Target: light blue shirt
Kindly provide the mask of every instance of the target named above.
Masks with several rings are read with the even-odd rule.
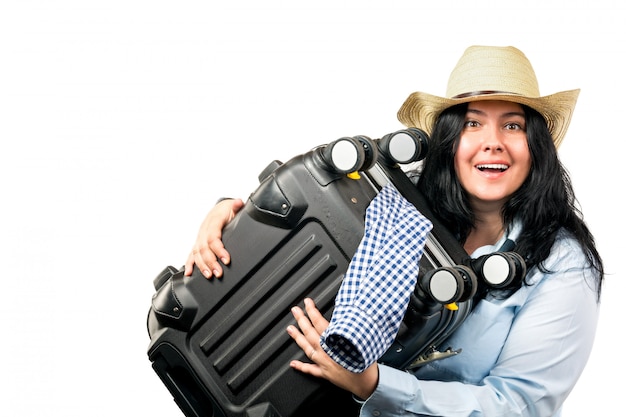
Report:
[[[360,415],[364,417],[391,416],[443,416],[448,417],[475,416],[504,417],[527,416],[560,416],[563,403],[581,374],[590,354],[596,330],[599,307],[594,278],[578,243],[564,233],[560,233],[545,264],[551,274],[542,273],[536,266],[528,272],[528,279],[532,285],[525,285],[507,298],[499,298],[491,294],[477,304],[472,313],[453,335],[440,348],[463,349],[460,354],[425,365],[413,373],[379,365],[379,381],[376,390],[363,404]],[[493,246],[480,248],[471,255],[475,257],[497,250],[507,237],[515,240],[518,230],[514,230]]]

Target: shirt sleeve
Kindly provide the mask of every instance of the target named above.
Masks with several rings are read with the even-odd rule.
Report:
[[[552,264],[547,265],[554,273],[543,274],[535,270],[535,277],[542,277],[532,285],[524,287],[512,296],[513,301],[507,300],[501,303],[492,303],[488,309],[479,309],[476,313],[485,315],[484,321],[495,320],[514,304],[510,328],[494,360],[482,377],[472,381],[473,359],[467,358],[463,367],[468,371],[454,376],[447,372],[425,374],[429,379],[418,378],[406,372],[379,365],[379,383],[377,389],[363,404],[360,416],[447,416],[452,417],[473,416],[558,416],[563,403],[581,374],[591,352],[597,324],[599,306],[594,282],[590,270],[574,266],[581,263],[582,251],[571,243],[567,245],[561,244],[552,257]],[[489,340],[491,334],[488,326],[484,333],[473,335],[481,340]],[[462,361],[463,353],[453,359]]]
[[[419,263],[428,234],[433,224],[425,217],[390,184],[387,184],[372,201],[366,211],[364,236],[351,261],[335,300],[335,308],[328,327],[320,338],[321,345],[331,358],[350,371],[361,372],[377,360],[391,346],[401,324],[410,296],[414,290],[419,270]]]

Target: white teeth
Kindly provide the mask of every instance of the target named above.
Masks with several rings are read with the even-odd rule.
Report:
[[[480,169],[491,169],[504,170],[508,169],[508,165],[502,164],[480,164],[482,165],[477,165],[477,168]]]

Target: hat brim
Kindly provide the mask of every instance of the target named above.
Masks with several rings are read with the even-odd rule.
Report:
[[[542,97],[527,97],[513,94],[501,93],[492,93],[472,95],[457,99],[440,97],[425,93],[419,92],[412,93],[403,104],[398,113],[398,120],[408,127],[417,127],[431,134],[435,121],[441,112],[455,105],[475,101],[500,100],[518,103],[532,108],[542,114],[552,135],[555,146],[557,149],[563,140],[570,123],[580,90],[576,89],[565,91]]]

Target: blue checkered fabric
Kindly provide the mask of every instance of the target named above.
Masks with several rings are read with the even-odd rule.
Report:
[[[391,345],[398,331],[409,301],[410,295],[414,290],[419,270],[418,264],[423,252],[426,238],[432,227],[431,222],[400,194],[392,184],[387,184],[367,207],[364,235],[357,250],[352,259],[335,300],[335,308],[328,327],[322,335],[320,340],[323,348],[336,362],[352,372],[361,372],[381,357]]]

